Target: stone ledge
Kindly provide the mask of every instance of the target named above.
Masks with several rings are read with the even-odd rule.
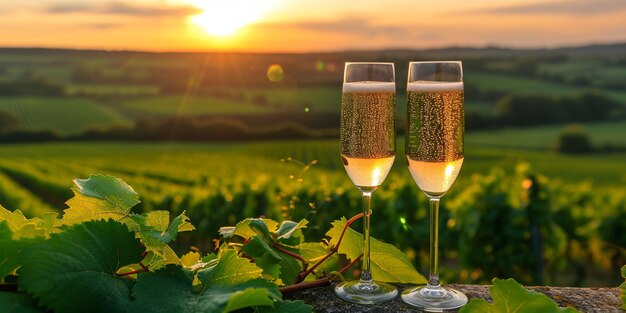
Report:
[[[528,289],[543,293],[552,299],[561,306],[569,306],[574,307],[583,312],[624,312],[621,308],[621,302],[619,288],[583,288],[561,287],[541,287],[527,287]],[[289,293],[285,295],[285,299],[298,300],[302,300],[307,303],[314,306],[314,311],[318,313],[363,312],[371,313],[376,312],[392,313],[399,312],[421,312],[412,308],[405,304],[398,298],[391,302],[379,305],[365,306],[352,304],[338,299],[334,294],[332,287],[328,286],[308,289]],[[465,293],[470,298],[481,298],[490,301],[489,286],[485,285],[471,285],[451,284],[450,286]],[[399,289],[403,290],[409,287],[409,285],[397,284]]]

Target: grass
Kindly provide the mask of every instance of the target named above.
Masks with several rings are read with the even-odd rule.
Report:
[[[475,72],[464,74],[464,81],[475,85],[484,90],[490,90],[504,92],[513,95],[535,95],[558,96],[569,96],[590,89],[595,89],[588,87],[578,87],[550,82],[550,81],[531,78],[519,77],[511,75],[488,73]],[[622,91],[611,91],[606,90],[603,92],[616,100],[626,104],[626,92]],[[613,77],[618,74],[612,73]],[[616,70],[620,73],[622,71]]]
[[[561,76],[565,78],[578,77],[587,77],[598,81],[601,83],[616,80],[614,81],[626,79],[626,66],[620,65],[606,65],[599,61],[591,61],[585,62],[573,61],[564,63],[552,64],[547,63],[540,66],[539,71],[545,73]]]
[[[243,90],[249,100],[257,95],[261,95],[265,96],[268,102],[288,107],[295,106],[299,109],[302,107],[307,107],[313,112],[337,112],[341,101],[341,89],[329,87],[318,87],[314,88],[295,88],[253,89]]]
[[[577,87],[573,87],[535,79],[514,76],[510,75],[489,73],[471,72],[464,74],[464,81],[475,85],[484,90],[491,90],[504,92],[512,94],[524,94],[522,95],[536,94],[556,96],[561,96],[570,95],[578,91]]]
[[[512,148],[538,150],[548,150],[554,147],[558,139],[559,135],[567,125],[550,125],[524,128],[508,129],[473,132],[467,134],[466,146],[490,146],[504,148]],[[618,146],[626,147],[626,136],[623,135],[626,131],[626,121],[617,121],[613,122],[588,123],[583,125],[590,137],[593,145],[599,146],[603,146],[608,144]]]
[[[211,97],[177,95],[175,96],[163,96],[132,100],[122,102],[115,104],[115,108],[125,115],[133,118],[150,117],[191,116],[213,114],[250,114],[270,112],[275,110],[267,106],[261,106],[243,101],[227,100]]]
[[[159,88],[155,86],[133,85],[70,85],[66,87],[66,93],[69,95],[74,95],[81,94],[85,95],[102,96],[110,95],[119,96],[155,96],[159,94]]]
[[[96,104],[92,101],[87,99],[73,98],[54,98],[32,97],[5,97],[0,99],[0,109],[15,114],[20,120],[22,129],[37,130],[51,129],[57,131],[62,134],[71,134],[78,133],[92,127],[107,126],[118,124],[128,123],[128,120],[115,111],[103,106]]]

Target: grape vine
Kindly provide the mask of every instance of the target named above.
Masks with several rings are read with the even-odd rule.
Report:
[[[119,179],[109,176],[95,175],[85,179],[75,179],[74,197],[67,201],[68,207],[60,218],[53,214],[47,214],[39,218],[28,219],[18,210],[12,212],[0,207],[0,242],[3,248],[0,257],[0,277],[4,279],[3,290],[20,291],[1,295],[0,301],[23,303],[36,312],[48,309],[59,312],[84,312],[86,308],[98,312],[184,312],[195,309],[212,312],[227,312],[252,306],[260,310],[310,312],[313,308],[300,301],[284,301],[281,293],[328,284],[359,261],[361,254],[354,254],[360,247],[348,248],[341,242],[358,240],[361,235],[348,227],[362,215],[338,221],[328,232],[329,240],[321,242],[306,242],[302,230],[307,227],[307,220],[277,222],[271,219],[249,218],[231,227],[222,227],[215,251],[203,256],[194,250],[179,257],[169,245],[180,232],[195,230],[184,212],[170,220],[169,211],[153,211],[141,214],[132,212],[132,208],[139,203],[138,196],[131,187]],[[385,278],[385,271],[398,272],[415,282],[423,282],[424,278],[413,267],[403,254],[393,246],[376,241],[374,249],[379,248],[378,262],[387,262],[393,259],[406,259],[404,263],[392,270],[378,269],[381,278]]]
[[[132,188],[120,179],[110,176],[92,175],[87,179],[75,179],[74,197],[67,201],[68,207],[60,218],[53,212],[29,220],[18,210],[10,211],[0,206],[0,312],[83,312],[87,310],[95,312],[228,312],[252,307],[256,312],[311,312],[313,308],[301,301],[284,300],[282,294],[298,290],[328,285],[360,261],[362,254],[362,235],[349,227],[363,215],[335,220],[322,242],[307,242],[302,231],[308,224],[307,220],[279,222],[264,218],[248,218],[232,226],[219,228],[220,237],[211,253],[202,255],[195,249],[179,257],[170,246],[179,233],[195,230],[184,212],[171,219],[168,211],[155,211],[139,214],[131,211],[139,203],[138,196]],[[373,238],[371,242],[373,275],[382,281],[398,283],[426,283],[425,278],[417,272],[406,255],[393,246]],[[528,292],[512,280],[502,281],[495,280],[493,288],[494,304],[474,300],[461,312],[477,312],[483,310],[496,310],[500,306],[520,302],[538,303],[557,312],[559,308],[547,298]],[[503,296],[511,292],[513,296]]]

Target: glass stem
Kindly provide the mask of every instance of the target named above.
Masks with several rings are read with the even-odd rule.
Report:
[[[435,287],[440,285],[439,274],[439,262],[438,245],[439,237],[438,239],[439,225],[438,221],[439,215],[439,210],[440,198],[429,198],[430,208],[430,271],[429,276],[428,285]]]
[[[370,227],[371,205],[371,199],[372,191],[362,192],[363,218],[363,231],[364,243],[363,248],[362,269],[360,279],[360,284],[372,285],[372,277],[370,267]]]

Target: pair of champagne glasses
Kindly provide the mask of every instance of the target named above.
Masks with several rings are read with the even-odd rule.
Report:
[[[430,199],[430,271],[427,285],[409,289],[402,293],[402,301],[422,310],[439,312],[461,307],[469,301],[464,294],[448,287],[441,286],[439,278],[438,241],[438,220],[440,199],[454,183],[464,160],[464,118],[462,65],[460,61],[440,62],[413,62],[409,63],[407,90],[407,123],[405,143],[407,163],[411,175],[418,186]],[[376,304],[392,300],[400,293],[394,286],[373,280],[370,268],[370,225],[372,193],[382,184],[394,162],[396,146],[395,112],[396,92],[394,63],[385,63],[350,62],[345,64],[341,110],[340,147],[343,164],[351,180],[362,193],[364,232],[363,260],[360,279],[335,286],[335,293],[341,299],[360,304]]]

